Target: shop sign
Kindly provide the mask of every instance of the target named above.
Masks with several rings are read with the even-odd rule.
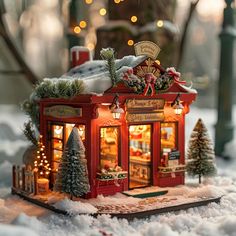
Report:
[[[148,41],[143,41],[136,43],[134,46],[136,56],[144,55],[149,57],[155,60],[157,57],[160,51],[160,49],[155,43]]]
[[[82,108],[75,108],[70,106],[60,105],[55,105],[57,106],[46,107],[44,110],[44,115],[53,117],[58,118],[64,118],[77,117],[81,117],[82,115]]]
[[[180,155],[180,152],[178,151],[171,151],[173,152],[169,152],[168,155],[168,159],[171,160],[175,160],[179,159]]]
[[[160,121],[164,120],[164,113],[163,111],[161,112],[145,113],[127,113],[126,118],[127,121],[130,122],[147,122]]]
[[[165,101],[164,99],[128,99],[126,102],[126,108],[127,110],[138,109],[158,110],[160,110],[164,109]]]

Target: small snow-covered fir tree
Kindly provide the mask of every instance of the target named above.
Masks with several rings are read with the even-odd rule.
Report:
[[[76,127],[74,127],[68,139],[61,161],[59,167],[55,184],[55,190],[57,191],[66,193],[70,195],[70,199],[74,197],[79,197],[89,192],[90,188],[88,177],[87,165],[87,161],[85,157],[85,149],[82,141],[79,135]]]
[[[212,142],[208,134],[207,128],[205,126],[202,120],[200,119],[199,119],[194,128],[191,135],[189,142],[187,154],[187,158],[188,158],[186,167],[187,171],[188,174],[192,176],[198,176],[199,180],[199,183],[201,183],[201,177],[204,176],[212,176],[216,174],[215,155]]]

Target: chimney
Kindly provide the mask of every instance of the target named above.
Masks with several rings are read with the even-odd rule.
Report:
[[[78,66],[86,62],[91,60],[91,55],[89,49],[85,47],[81,46],[75,46],[71,48],[70,53],[71,68],[76,67],[74,66]]]

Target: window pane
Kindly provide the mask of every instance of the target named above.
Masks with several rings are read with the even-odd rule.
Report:
[[[54,148],[53,153],[53,160],[55,161],[59,161],[61,159],[62,155],[62,151],[56,150]]]
[[[176,145],[177,134],[176,133],[176,123],[172,123],[171,122],[167,123],[161,123],[161,149],[164,151],[163,149],[167,149],[167,151],[171,151],[171,149],[176,149],[177,146]]]
[[[100,129],[100,164],[101,168],[113,168],[118,165],[118,148],[119,142],[118,144],[119,136],[119,131],[118,127],[104,127]]]
[[[67,122],[65,132],[65,141],[66,143],[72,130],[75,125],[76,124],[68,124]],[[75,127],[77,127],[79,135],[80,135],[80,137],[82,140],[83,142],[85,139],[85,125],[78,125]]]
[[[72,130],[75,124],[66,124],[65,135],[65,141],[66,143]]]
[[[63,145],[62,140],[54,139],[52,141],[53,149],[63,150],[61,149],[63,149]]]
[[[52,135],[54,138],[63,139],[63,126],[59,125],[53,125],[53,131]]]

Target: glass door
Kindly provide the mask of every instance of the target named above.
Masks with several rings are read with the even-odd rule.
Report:
[[[129,128],[129,188],[131,189],[141,187],[150,186],[151,184],[151,125],[130,125]]]

